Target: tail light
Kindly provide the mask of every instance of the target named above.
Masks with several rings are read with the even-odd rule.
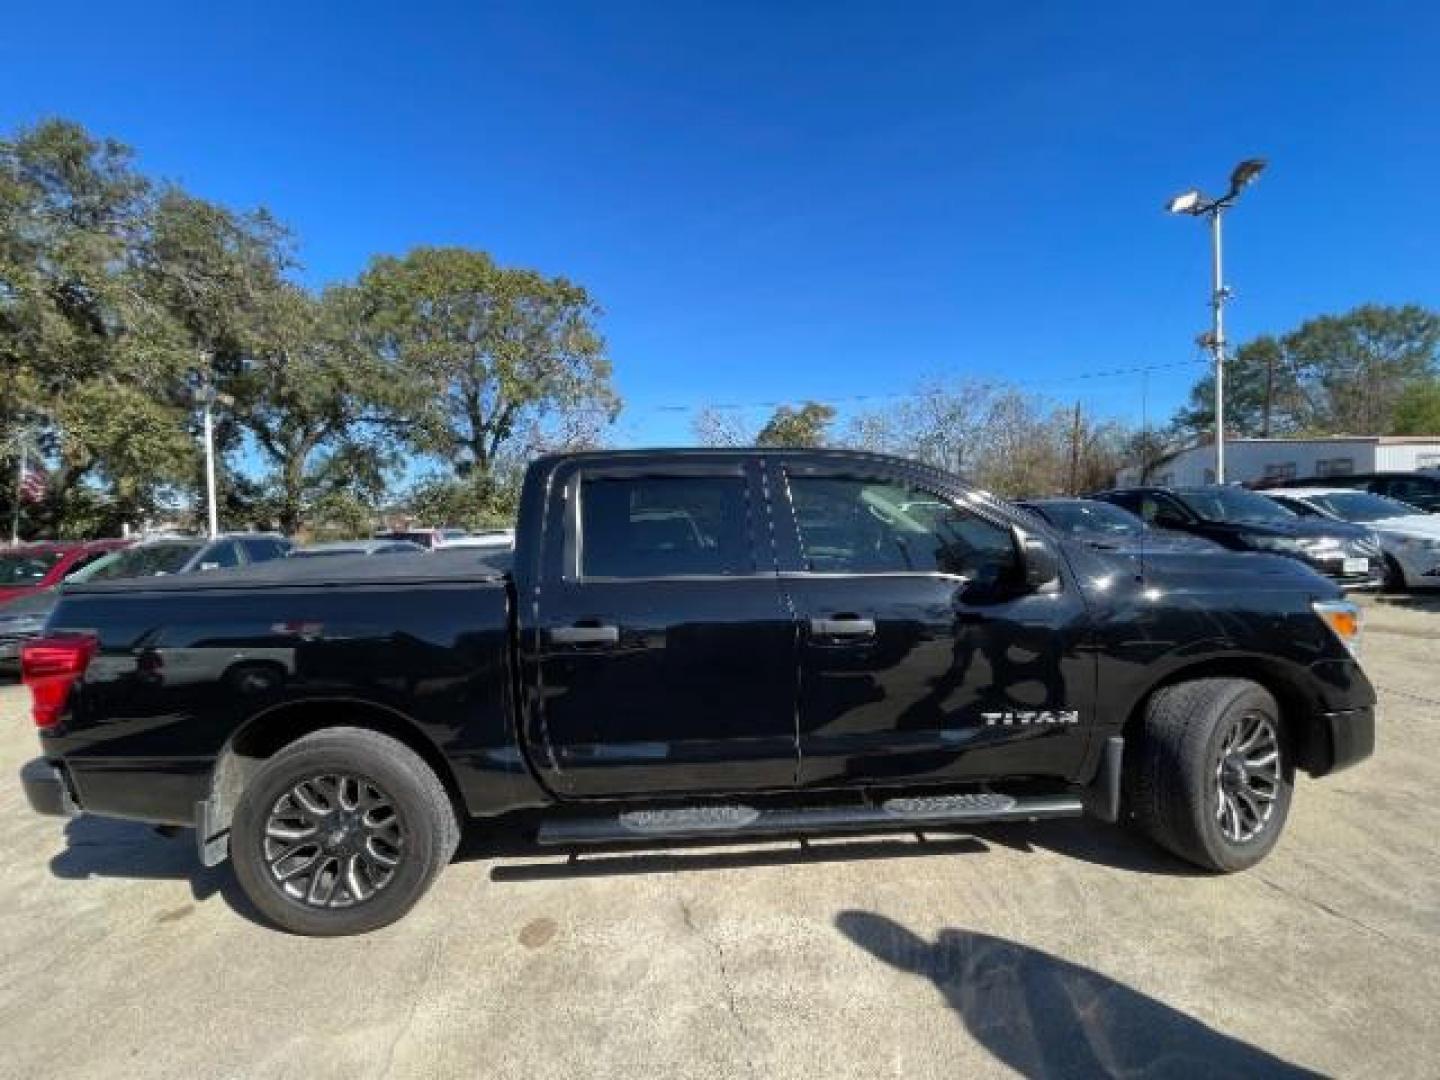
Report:
[[[22,680],[31,690],[33,719],[36,727],[44,729],[52,728],[60,722],[73,685],[83,676],[98,647],[98,641],[94,636],[77,634],[42,638],[25,644],[21,651]]]

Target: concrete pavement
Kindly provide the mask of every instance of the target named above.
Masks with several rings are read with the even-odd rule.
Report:
[[[563,856],[475,835],[432,893],[402,924],[363,938],[321,941],[289,937],[253,922],[227,868],[200,869],[188,835],[169,841],[140,826],[83,819],[69,825],[29,814],[15,781],[0,780],[0,912],[0,1075],[20,1077],[503,1077],[1087,1075],[1099,1071],[1218,1075],[1315,1072],[1392,1077],[1433,1075],[1440,1048],[1440,750],[1440,602],[1372,603],[1365,661],[1383,697],[1378,756],[1325,782],[1301,781],[1286,837],[1257,870],[1225,879],[1198,875],[1128,833],[1080,822],[858,839]],[[0,688],[0,776],[11,778],[35,747],[21,688]]]

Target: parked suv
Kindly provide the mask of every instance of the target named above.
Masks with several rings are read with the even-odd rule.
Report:
[[[1140,487],[1103,491],[1092,496],[1128,509],[1155,527],[1205,537],[1231,549],[1284,555],[1301,561],[1346,588],[1378,588],[1382,580],[1383,562],[1379,540],[1370,528],[1334,520],[1305,519],[1263,495],[1237,486],[1208,485],[1182,488]]]
[[[1440,476],[1435,473],[1390,471],[1337,476],[1259,482],[1254,486],[1260,489],[1283,488],[1340,487],[1363,490],[1408,504],[1428,513],[1440,513]]]

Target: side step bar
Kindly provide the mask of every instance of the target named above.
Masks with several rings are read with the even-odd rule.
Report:
[[[570,845],[651,839],[676,839],[715,836],[747,837],[879,830],[1008,821],[1028,821],[1081,816],[1084,808],[1081,798],[1067,795],[1015,797],[994,792],[897,798],[892,798],[879,805],[759,808],[741,805],[684,806],[628,811],[608,816],[551,819],[540,826],[537,839],[541,845]]]

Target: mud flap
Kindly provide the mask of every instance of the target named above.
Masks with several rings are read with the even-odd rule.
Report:
[[[1120,814],[1124,740],[1122,736],[1111,736],[1106,741],[1101,762],[1093,782],[1083,791],[1083,801],[1086,815],[1111,824],[1119,822]]]
[[[195,831],[198,857],[205,867],[213,867],[225,861],[228,856],[229,827],[217,827],[214,821],[211,799],[196,803],[195,820]]]

